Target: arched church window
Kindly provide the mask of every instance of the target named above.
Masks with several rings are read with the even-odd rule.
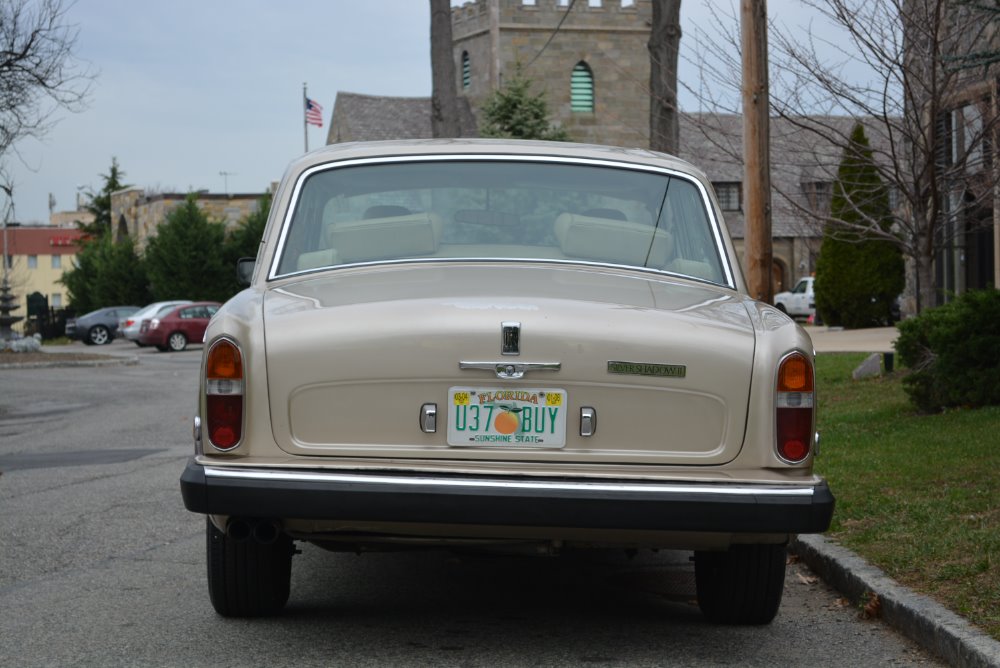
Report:
[[[127,221],[124,215],[120,215],[118,222],[117,229],[116,241],[121,241],[129,237],[129,233]]]

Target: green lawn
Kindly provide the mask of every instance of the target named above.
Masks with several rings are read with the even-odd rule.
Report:
[[[1000,407],[971,410],[956,410],[934,415],[918,415],[903,392],[900,372],[888,377],[854,381],[850,373],[865,358],[863,354],[819,354],[817,374],[821,451],[815,470],[828,479],[838,503],[829,537],[858,553],[907,587],[932,596],[1000,641]]]

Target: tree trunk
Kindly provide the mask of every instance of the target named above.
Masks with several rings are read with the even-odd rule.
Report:
[[[915,289],[916,301],[916,313],[918,314],[929,308],[937,306],[937,291],[934,273],[934,262],[935,258],[934,245],[920,240],[915,258],[915,272],[916,284]]]
[[[678,50],[681,37],[680,16],[681,0],[652,0],[652,24],[648,48],[650,56],[650,149],[676,155],[679,147],[679,133],[677,95]]]
[[[430,0],[431,16],[432,111],[432,132],[434,137],[459,137],[461,132],[452,45],[452,29],[450,0]]]

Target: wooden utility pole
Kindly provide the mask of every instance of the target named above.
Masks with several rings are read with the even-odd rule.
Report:
[[[769,303],[773,302],[773,292],[771,271],[772,259],[769,141],[769,97],[767,43],[767,21],[766,0],[741,0],[742,97],[743,115],[745,248],[744,261],[749,293],[753,298]]]

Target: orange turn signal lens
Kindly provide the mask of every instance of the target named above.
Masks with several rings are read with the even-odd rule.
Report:
[[[226,339],[222,339],[213,345],[209,353],[206,366],[206,379],[242,379],[243,371],[241,354],[236,345]]]
[[[812,392],[814,388],[812,366],[804,355],[800,353],[793,353],[783,360],[779,369],[777,388],[778,392]]]

